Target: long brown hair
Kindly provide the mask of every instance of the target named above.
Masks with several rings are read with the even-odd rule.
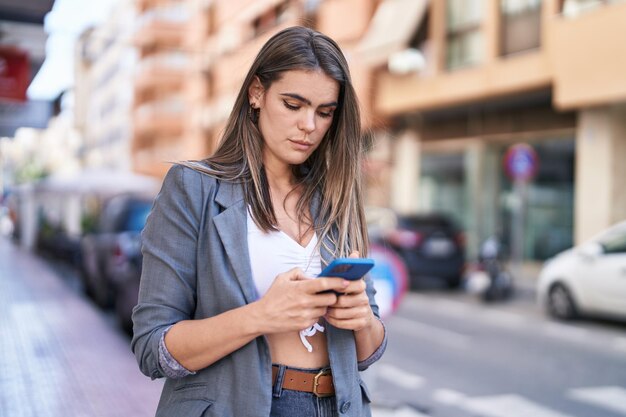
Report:
[[[319,212],[315,228],[320,242],[336,257],[345,256],[357,249],[363,257],[368,253],[368,240],[363,208],[361,169],[361,158],[365,150],[365,138],[361,130],[359,107],[351,80],[347,62],[337,43],[325,35],[306,27],[290,27],[276,34],[263,46],[253,63],[240,90],[226,126],[220,145],[214,154],[202,161],[190,161],[184,164],[195,169],[223,180],[242,182],[246,201],[253,219],[263,231],[279,230],[271,200],[262,158],[263,139],[253,117],[254,111],[249,104],[248,91],[256,75],[266,90],[288,70],[320,70],[339,83],[340,88],[337,107],[334,113],[332,124],[319,146],[303,164],[292,167],[292,172],[302,192],[297,204],[297,214],[300,219],[308,219],[310,206],[316,195],[320,196]],[[326,246],[324,238],[329,238],[334,250]]]

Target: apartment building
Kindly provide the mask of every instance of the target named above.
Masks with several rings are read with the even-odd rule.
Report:
[[[86,29],[77,40],[75,48],[75,73],[74,104],[73,108],[75,124],[83,139],[83,144],[79,154],[84,166],[129,170],[131,165],[130,148],[132,133],[132,111],[133,96],[131,86],[133,82],[136,54],[131,42],[134,31],[134,10],[131,0],[119,0],[112,9],[110,15],[99,26]]]
[[[135,0],[139,21],[134,40],[140,55],[135,81],[132,150],[133,165],[136,171],[162,176],[168,168],[167,161],[203,157],[214,151],[244,75],[261,45],[278,30],[296,24],[310,25],[338,40],[348,59],[362,108],[364,124],[377,140],[365,166],[369,175],[367,200],[371,204],[389,206],[401,212],[442,211],[454,215],[466,230],[470,250],[490,234],[498,233],[510,244],[512,219],[523,211],[524,226],[523,249],[526,258],[542,259],[589,237],[609,224],[626,217],[626,199],[620,191],[625,176],[619,159],[626,157],[625,115],[626,89],[626,56],[623,43],[626,17],[626,1],[620,0]],[[525,186],[522,196],[502,166],[510,146],[519,143],[529,144],[539,160],[536,175]]]
[[[468,248],[475,249],[480,241],[495,232],[510,246],[514,246],[512,225],[515,216],[522,216],[525,233],[521,242],[524,258],[544,259],[567,247],[585,240],[609,225],[626,218],[626,174],[623,162],[626,158],[626,23],[626,1],[619,0],[418,0],[424,6],[413,18],[377,31],[378,39],[391,38],[379,62],[374,62],[374,112],[388,127],[378,141],[390,143],[389,161],[391,184],[390,204],[400,211],[445,211],[457,218],[467,231]],[[518,143],[530,144],[538,158],[537,174],[520,190],[506,174],[506,156],[511,146]],[[401,9],[402,1],[387,0],[380,3]],[[376,15],[369,30],[375,31]]]
[[[288,0],[135,0],[138,20],[134,41],[139,51],[139,59],[135,82],[134,132],[132,144],[133,166],[136,171],[161,176],[168,170],[168,161],[204,157],[214,151],[241,84],[249,67],[261,46],[274,34],[287,27],[300,24],[317,27],[334,37],[345,49],[355,48],[366,29],[374,12],[376,0],[342,0],[336,1]],[[355,84],[365,98],[371,83],[368,67],[355,64],[352,68]],[[368,118],[367,100],[364,104],[364,118]]]
[[[162,176],[167,169],[166,161],[174,161],[183,157],[184,149],[189,149],[188,156],[196,156],[189,145],[189,139],[186,127],[190,126],[190,103],[187,102],[186,87],[193,71],[191,64],[198,47],[190,43],[188,34],[191,30],[191,10],[186,1],[135,1],[137,17],[135,28],[134,41],[138,54],[134,83],[133,136],[131,143],[132,161],[133,169],[138,172],[158,176]]]

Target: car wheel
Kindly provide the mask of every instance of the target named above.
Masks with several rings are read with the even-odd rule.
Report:
[[[456,276],[450,279],[446,282],[447,288],[452,290],[457,289],[460,287],[461,283],[461,276]]]
[[[550,290],[548,296],[548,309],[550,314],[558,319],[567,320],[575,318],[577,316],[576,305],[568,289],[563,284],[555,284]]]
[[[99,269],[97,265],[97,261],[94,256],[92,252],[88,252],[83,256],[82,267],[82,281],[86,294],[93,299],[96,293],[95,288],[95,283],[98,279],[94,277],[99,273]]]

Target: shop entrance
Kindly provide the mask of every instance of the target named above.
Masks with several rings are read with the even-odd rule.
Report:
[[[421,157],[421,168],[419,186],[419,210],[423,212],[436,212],[448,214],[466,231],[469,258],[476,256],[479,243],[495,233],[499,236],[506,248],[511,248],[511,228],[516,201],[512,181],[505,175],[502,160],[511,142],[483,143],[479,147],[461,146],[455,151],[449,150],[445,152],[424,150]],[[573,245],[574,205],[575,140],[571,138],[549,138],[526,142],[537,152],[539,163],[537,174],[528,184],[524,219],[523,258],[527,260],[544,260]]]
[[[539,167],[536,176],[528,183],[525,208],[524,225],[523,258],[531,260],[544,260],[573,245],[574,211],[574,168],[575,144],[574,139],[553,139],[529,143],[538,155]],[[502,188],[499,201],[500,224],[503,240],[507,247],[511,248],[511,226],[516,198],[512,181],[500,170]],[[498,151],[501,161],[508,147],[501,147]]]

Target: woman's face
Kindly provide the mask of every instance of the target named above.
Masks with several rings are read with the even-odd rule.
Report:
[[[333,121],[333,114],[337,106],[339,90],[339,83],[320,70],[310,71],[295,70],[286,72],[265,91],[258,80],[249,88],[249,98],[252,105],[260,110],[258,125],[264,141],[263,160],[267,169],[278,170],[302,163],[317,149]]]

